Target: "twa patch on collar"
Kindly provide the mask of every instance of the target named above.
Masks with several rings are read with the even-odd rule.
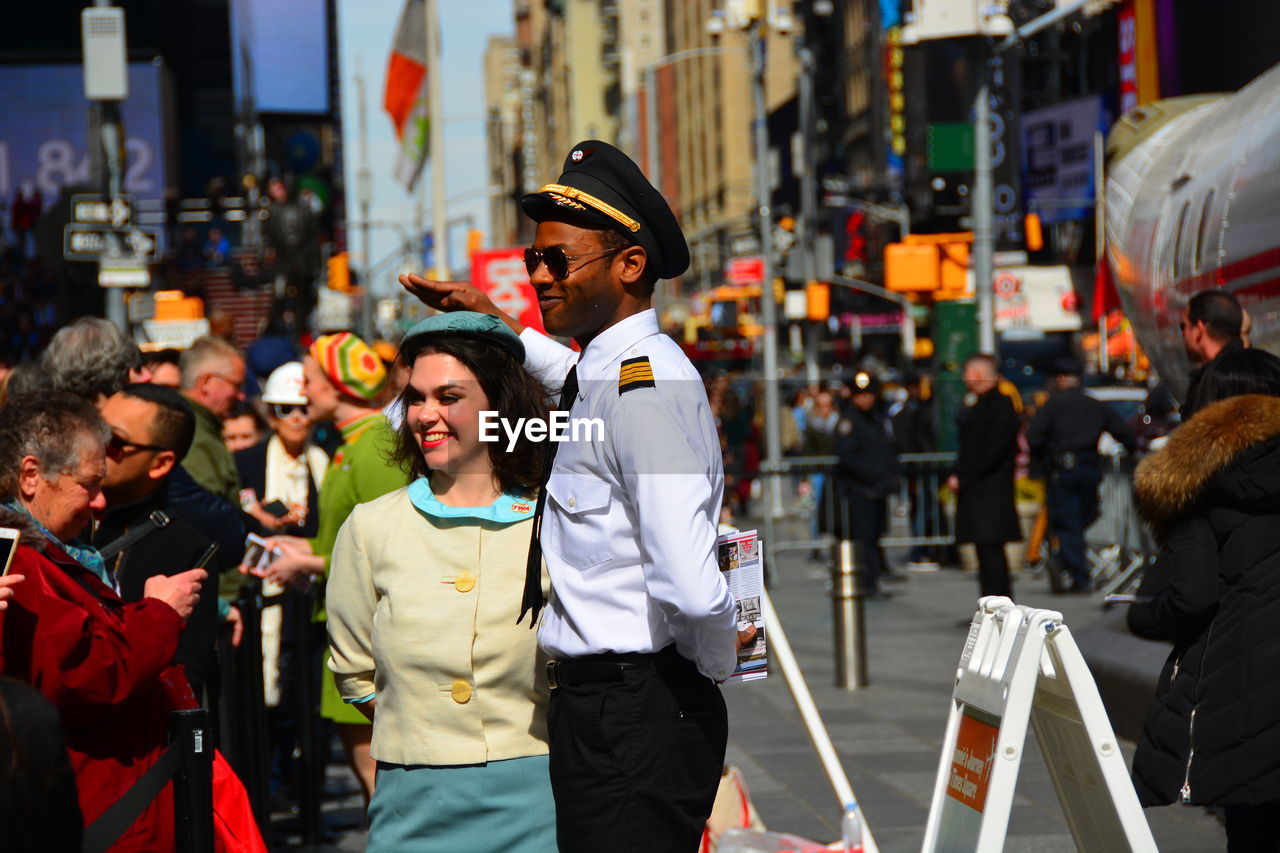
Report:
[[[622,361],[619,379],[619,394],[639,388],[647,387],[652,388],[656,387],[649,358],[642,356]]]

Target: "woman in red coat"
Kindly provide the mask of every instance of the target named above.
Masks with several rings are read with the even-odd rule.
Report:
[[[94,514],[106,505],[100,489],[111,432],[90,403],[64,395],[37,398],[19,398],[0,414],[0,526],[17,528],[22,534],[10,573],[24,576],[0,613],[0,673],[31,684],[59,709],[85,823],[91,824],[141,777],[167,746],[168,711],[196,706],[181,669],[171,663],[182,627],[196,602],[203,569],[149,578],[142,601],[123,603],[100,554],[75,540]],[[172,793],[169,785],[125,832],[111,851],[173,851],[174,845]],[[111,453],[151,452],[116,440],[109,445]]]

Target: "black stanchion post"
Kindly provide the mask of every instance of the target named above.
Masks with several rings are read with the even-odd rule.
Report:
[[[213,748],[209,736],[209,717],[207,709],[197,708],[170,712],[170,740],[181,742],[181,760],[174,781],[174,802],[176,849],[188,853],[214,853],[213,834],[212,772]]]
[[[235,603],[242,617],[243,631],[241,642],[235,653],[236,686],[238,703],[237,726],[237,762],[233,765],[246,789],[259,828],[265,832],[269,824],[269,768],[270,754],[264,693],[261,621],[262,604],[261,583],[257,578],[252,578],[242,586]]]
[[[315,594],[310,590],[294,608],[294,631],[297,653],[292,669],[295,681],[294,691],[296,732],[300,754],[300,816],[303,846],[313,847],[322,843],[321,814],[321,793],[324,768],[321,758],[322,753],[316,734],[316,719],[318,715],[318,689],[316,661],[311,639]]]

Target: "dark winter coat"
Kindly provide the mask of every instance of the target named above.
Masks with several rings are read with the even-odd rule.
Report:
[[[897,454],[886,422],[879,411],[863,412],[849,404],[841,415],[835,430],[835,449],[838,460],[837,468],[824,484],[823,506],[831,508],[820,516],[819,529],[841,538],[853,536],[859,522],[869,515],[866,504],[883,502],[897,488],[898,470]],[[880,531],[873,530],[866,535],[876,536]],[[852,526],[845,524],[846,519],[853,520]]]
[[[1135,496],[1141,513],[1157,532],[1169,586],[1144,607],[1143,619],[1175,642],[1150,707],[1134,761],[1134,782],[1143,803],[1151,805],[1181,801],[1205,805],[1257,804],[1280,799],[1280,397],[1253,395],[1232,398],[1207,406],[1171,435],[1165,448],[1141,462],[1135,478]]]
[[[956,418],[959,429],[959,446],[955,474],[959,481],[956,532],[956,541],[980,544],[997,544],[1022,540],[1022,535],[1015,504],[1014,475],[1019,419],[1011,400],[994,388],[959,411]]]

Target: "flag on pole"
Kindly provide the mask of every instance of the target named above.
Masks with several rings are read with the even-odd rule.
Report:
[[[384,107],[392,119],[399,142],[399,151],[394,173],[396,181],[412,192],[429,153],[430,123],[427,74],[434,72],[429,67],[426,19],[428,12],[427,0],[406,0],[398,24],[389,59],[385,86]]]

